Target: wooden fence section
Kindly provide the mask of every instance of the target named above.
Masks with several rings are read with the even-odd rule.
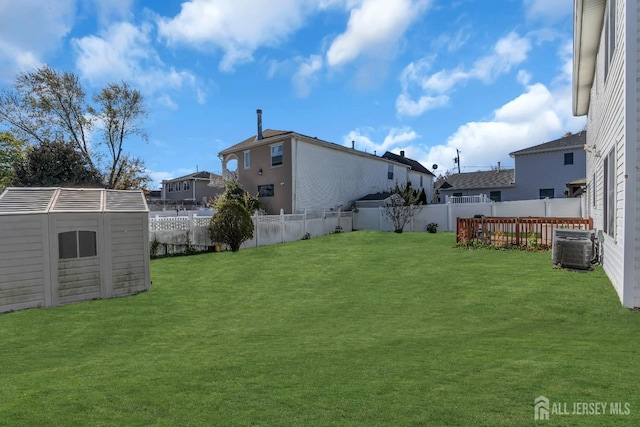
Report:
[[[497,246],[517,246],[537,248],[551,248],[553,238],[553,230],[558,228],[579,229],[593,229],[593,219],[575,218],[529,217],[500,217],[458,218],[457,220],[456,242],[463,243],[480,242]]]

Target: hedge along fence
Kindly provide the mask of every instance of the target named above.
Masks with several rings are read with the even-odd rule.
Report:
[[[306,212],[301,214],[259,215],[252,216],[254,227],[254,237],[242,244],[241,248],[254,247],[299,240],[306,236],[315,237],[333,233],[337,231],[347,232],[353,230],[353,213],[338,211],[321,211],[319,212]],[[217,242],[212,242],[209,236],[208,228],[211,216],[204,216],[191,215],[176,217],[149,217],[149,234],[152,256],[158,256],[211,250]],[[156,250],[154,255],[154,245]]]
[[[457,243],[467,244],[476,242],[498,246],[516,246],[535,249],[546,249],[551,248],[553,240],[553,230],[558,228],[581,229],[593,229],[593,219],[573,218],[529,217],[524,218],[518,217],[483,217],[481,218],[457,218],[457,224],[456,239]]]

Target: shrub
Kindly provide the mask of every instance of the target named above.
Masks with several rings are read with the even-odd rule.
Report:
[[[213,242],[218,242],[227,244],[233,252],[237,252],[243,242],[253,237],[254,226],[252,221],[251,216],[245,207],[237,201],[231,200],[224,200],[216,204],[217,212],[211,219],[209,226],[209,233]]]
[[[437,231],[438,224],[433,222],[427,225],[427,228],[426,228],[429,233],[436,233]]]

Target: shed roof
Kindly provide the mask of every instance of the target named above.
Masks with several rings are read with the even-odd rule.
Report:
[[[149,212],[142,190],[113,190],[89,188],[85,189],[51,187],[49,188],[7,188],[0,196],[0,215],[21,213],[104,212]]]

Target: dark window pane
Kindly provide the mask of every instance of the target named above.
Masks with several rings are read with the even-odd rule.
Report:
[[[266,185],[258,186],[258,196],[261,197],[270,197],[274,196],[274,186],[275,185],[271,184],[270,185]]]
[[[77,231],[71,231],[69,232],[58,233],[59,253],[59,259],[77,258]]]
[[[96,239],[96,233],[92,231],[79,231],[79,256],[82,257],[97,256]]]
[[[573,153],[565,153],[564,156],[564,165],[573,165],[574,162]]]

